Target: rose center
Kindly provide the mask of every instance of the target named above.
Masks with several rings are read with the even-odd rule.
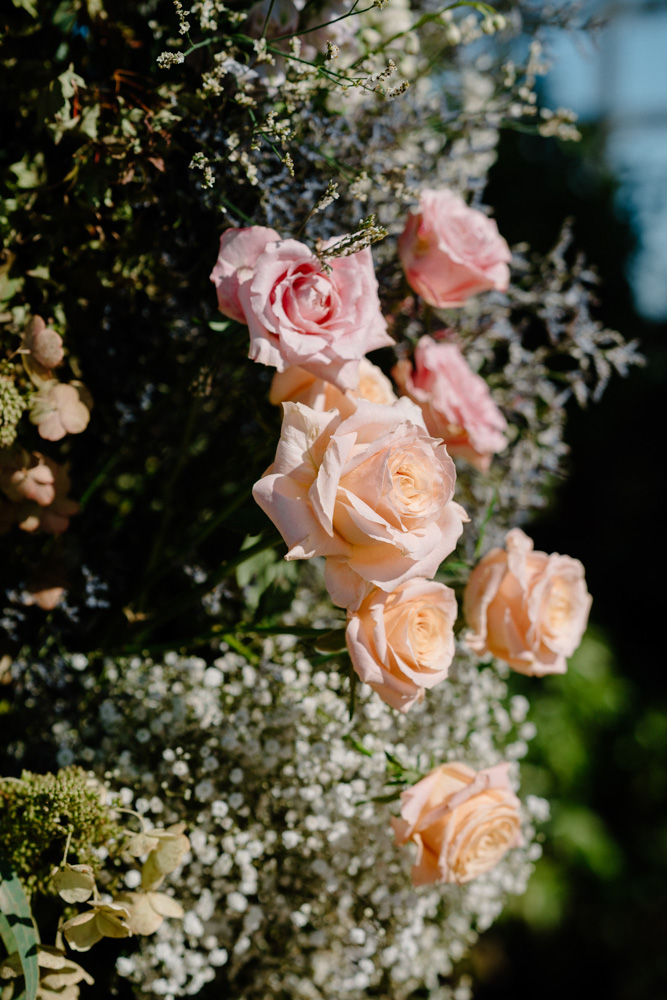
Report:
[[[409,640],[417,661],[420,665],[427,666],[438,662],[444,654],[447,621],[441,610],[428,603],[424,603],[414,609],[410,617],[409,628]]]
[[[293,293],[296,306],[302,319],[308,321],[318,323],[326,322],[330,318],[332,307],[331,287],[326,277],[320,274],[309,274],[296,279],[293,285]]]
[[[550,631],[554,634],[561,632],[567,625],[572,615],[572,606],[570,590],[564,581],[557,579],[553,581],[547,600],[546,619]]]
[[[394,456],[390,461],[389,466],[392,483],[392,499],[397,509],[402,513],[409,515],[422,515],[431,511],[434,501],[435,485],[434,481],[433,470],[411,456],[402,455]]]

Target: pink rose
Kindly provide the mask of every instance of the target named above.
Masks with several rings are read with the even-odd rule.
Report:
[[[405,713],[415,701],[423,699],[425,689],[430,689],[446,678],[455,652],[453,628],[457,615],[455,592],[443,584],[415,577],[388,594],[375,588],[364,600],[357,611],[348,611],[346,640],[353,666],[360,679],[371,686],[385,702]]]
[[[326,556],[325,578],[333,602],[354,610],[372,586],[389,592],[415,576],[432,577],[443,559],[453,551],[467,517],[463,509],[452,500],[456,476],[454,466],[443,444],[428,436],[419,409],[406,398],[390,407],[359,399],[355,412],[344,420],[337,411],[319,412],[297,403],[285,403],[282,432],[274,463],[252,490],[256,501],[279,529],[289,548],[286,559]]]
[[[345,416],[349,416],[355,409],[357,399],[362,398],[386,405],[393,405],[397,400],[391,382],[378,367],[369,362],[365,357],[359,361],[359,383],[357,388],[342,391],[332,384],[301,368],[291,367],[282,372],[276,372],[272,382],[269,399],[272,404],[277,405],[287,401],[300,402],[319,411],[337,409]]]
[[[454,762],[436,768],[411,788],[401,793],[401,819],[391,819],[397,844],[402,845],[411,840],[417,845],[417,858],[412,870],[413,885],[441,882],[465,883],[492,869],[509,849],[521,845],[519,801],[511,788],[508,778],[509,764],[504,763],[476,772],[464,763]]]
[[[409,285],[429,304],[439,308],[462,305],[472,294],[489,289],[505,290],[508,286],[511,254],[506,242],[499,234],[496,223],[481,212],[468,207],[462,199],[449,190],[423,190],[421,195],[418,209],[410,213],[399,242],[399,254]]]
[[[481,471],[487,471],[493,454],[506,447],[507,441],[503,433],[507,427],[505,419],[495,404],[484,379],[472,372],[457,346],[452,343],[438,342],[428,336],[422,336],[415,349],[414,368],[406,359],[395,366],[392,373],[400,389],[421,407],[427,429],[435,437],[442,437],[451,455],[464,458]]]
[[[278,233],[273,229],[257,226],[247,228],[228,229],[221,236],[218,258],[209,278],[216,287],[219,310],[225,315],[241,323],[246,323],[245,314],[239,300],[239,288],[249,282],[253,276],[257,259],[269,243],[280,240]]]
[[[297,365],[343,389],[356,389],[359,377],[359,361],[368,352],[394,343],[386,331],[386,322],[381,313],[371,255],[368,248],[346,257],[332,258],[330,274],[323,271],[318,260],[305,245],[293,240],[270,240],[271,229],[253,228],[223,234],[218,261],[211,277],[217,285],[220,307],[225,314],[238,318],[241,313],[250,329],[250,359],[282,370]]]
[[[465,618],[472,631],[466,637],[467,644],[479,656],[489,654],[507,662],[520,673],[539,676],[566,672],[566,660],[577,648],[585,631],[592,599],[587,591],[582,563],[567,556],[533,551],[533,541],[519,529],[512,529],[506,536],[506,551],[495,547],[484,557],[471,573],[464,595]]]

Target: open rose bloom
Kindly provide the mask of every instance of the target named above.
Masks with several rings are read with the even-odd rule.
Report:
[[[444,558],[453,551],[467,517],[463,508],[452,500],[457,473],[444,445],[429,436],[418,408],[406,398],[391,407],[359,399],[355,412],[344,420],[337,411],[319,412],[297,403],[285,403],[281,437],[273,464],[253,489],[253,497],[278,528],[289,547],[286,559],[327,556],[325,579],[334,603],[355,610],[373,586],[389,592],[413,577],[432,577]]]
[[[442,437],[451,455],[464,458],[481,471],[488,471],[493,454],[503,450],[508,445],[504,433],[507,427],[505,419],[493,400],[485,381],[471,370],[457,346],[452,343],[439,342],[428,336],[422,336],[416,347],[414,357],[414,368],[408,360],[401,361],[393,368],[393,374],[400,389],[421,407],[427,429],[435,437]]]
[[[308,247],[294,239],[280,240],[274,231],[261,227],[227,231],[222,235],[219,256],[210,278],[217,287],[219,307],[225,315],[247,322],[250,334],[249,358],[283,372],[291,366],[300,367],[344,390],[356,388],[359,383],[359,360],[370,351],[393,344],[381,312],[371,254],[368,248],[347,256],[333,258],[330,262],[330,273],[326,273]]]
[[[465,883],[492,869],[510,849],[521,845],[519,802],[511,787],[508,777],[509,764],[504,763],[476,772],[464,763],[454,762],[439,766],[411,788],[401,793],[401,818],[392,818],[392,824],[398,846],[413,840],[417,847],[416,861],[412,869],[412,884],[419,885],[437,882]]]
[[[398,400],[391,382],[378,367],[363,357],[359,363],[359,382],[357,388],[342,391],[330,382],[324,380],[301,368],[288,368],[283,373],[277,371],[272,381],[269,399],[272,404],[277,405],[287,401],[300,402],[316,410],[338,409],[343,416],[349,416],[356,407],[356,400],[362,398],[386,405],[392,405]]]
[[[348,650],[355,670],[361,680],[369,684],[385,702],[405,713],[414,702],[423,699],[425,689],[430,689],[446,678],[455,652],[453,627],[457,617],[457,606],[454,591],[442,584],[416,577],[399,586],[390,594],[375,588],[364,600],[356,612],[348,612],[346,635]]]
[[[473,570],[464,593],[464,609],[466,620],[471,629],[466,638],[468,646],[480,656],[490,654],[508,663],[520,673],[537,676],[566,672],[566,660],[579,646],[587,624],[592,599],[587,591],[582,563],[567,556],[533,551],[533,541],[519,529],[513,529],[506,535],[506,550],[496,548],[490,551]]]
[[[506,242],[499,234],[496,223],[479,211],[468,207],[461,197],[448,190],[422,190],[418,208],[409,215],[399,242],[400,259],[410,286],[429,304],[438,308],[460,306],[472,295],[489,289],[506,290],[509,283],[509,262],[512,256]]]

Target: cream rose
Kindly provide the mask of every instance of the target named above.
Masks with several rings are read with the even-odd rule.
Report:
[[[325,581],[334,602],[344,607],[356,609],[373,586],[389,592],[413,577],[432,577],[443,559],[453,551],[467,517],[463,508],[452,500],[457,473],[444,445],[428,436],[419,409],[406,398],[390,407],[360,399],[353,414],[344,419],[337,411],[319,412],[298,403],[285,403],[282,432],[274,463],[252,490],[256,501],[275,523],[289,547],[286,559],[326,556]]]
[[[476,772],[466,764],[454,762],[439,766],[411,788],[401,793],[401,818],[391,819],[397,844],[402,845],[411,840],[417,845],[417,858],[412,870],[412,882],[416,885],[438,882],[465,883],[492,869],[508,850],[521,844],[519,801],[511,788],[508,778],[509,763],[504,763]]]
[[[566,659],[578,648],[585,630],[592,600],[586,588],[583,565],[577,560],[563,555],[533,551],[533,541],[517,527],[506,535],[506,550],[495,548],[484,557],[471,573],[464,595],[464,611],[466,620],[471,629],[466,638],[468,646],[481,657],[488,653],[507,662],[520,673],[540,676],[545,674],[566,672]]]
[[[385,702],[405,713],[414,702],[423,698],[425,689],[430,689],[446,678],[455,650],[453,627],[458,613],[454,591],[442,584],[416,577],[401,585],[389,594],[375,588],[364,600],[356,612],[349,611],[346,633],[347,646],[354,668],[360,679],[371,686]]]
[[[313,409],[323,411],[337,408],[343,416],[349,416],[355,409],[357,399],[362,398],[386,405],[393,405],[397,400],[391,382],[378,367],[363,357],[359,363],[359,383],[356,389],[341,390],[331,383],[326,381],[299,367],[291,367],[283,372],[276,372],[271,385],[269,399],[272,404],[277,405],[287,401],[303,403]]]

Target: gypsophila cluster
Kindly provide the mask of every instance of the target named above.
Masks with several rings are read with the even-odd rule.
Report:
[[[119,961],[119,971],[140,985],[144,993],[172,997],[195,994],[209,981],[232,995],[336,998],[343,994],[355,1000],[389,993],[400,1000],[428,987],[431,997],[454,998],[447,983],[455,963],[499,913],[508,894],[521,893],[540,848],[535,841],[534,821],[545,816],[546,804],[533,796],[523,818],[524,847],[511,853],[492,872],[464,887],[431,886],[417,890],[410,884],[410,857],[396,851],[388,822],[397,805],[372,801],[387,792],[387,751],[410,773],[426,772],[434,762],[456,759],[463,751],[473,766],[487,766],[502,759],[520,760],[535,729],[525,718],[528,704],[519,696],[508,701],[506,684],[494,669],[479,669],[462,650],[454,676],[408,717],[398,716],[377,699],[362,693],[354,720],[349,721],[344,681],[336,670],[315,666],[298,652],[291,637],[265,641],[261,662],[254,665],[224,646],[213,662],[168,653],[163,662],[136,659],[106,666],[107,676],[114,679],[114,700],[100,703],[94,739],[86,744],[73,729],[66,742],[76,759],[89,750],[102,769],[114,760],[111,773],[125,805],[163,824],[181,819],[192,822],[191,859],[175,889],[187,912],[183,922],[166,922],[134,954]],[[310,617],[318,598],[305,591],[293,607],[292,618]],[[185,803],[177,815],[170,803]]]

